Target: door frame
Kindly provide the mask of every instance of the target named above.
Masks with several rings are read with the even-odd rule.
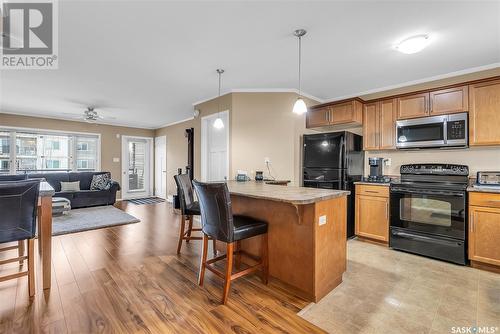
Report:
[[[207,129],[208,121],[216,118],[220,114],[226,116],[227,124],[224,124],[224,131],[226,131],[226,153],[227,175],[228,180],[230,172],[229,155],[229,149],[230,145],[229,140],[230,127],[229,123],[229,110],[225,110],[218,113],[210,114],[201,118],[201,181],[207,181],[208,167],[207,159],[208,157],[207,146],[208,142],[207,133],[208,135]]]
[[[154,137],[154,174],[155,172],[154,179],[154,196],[165,199],[167,198],[167,181],[166,177],[167,175],[166,171],[167,165],[167,150],[166,152],[167,144],[167,138],[165,135],[161,136]],[[157,140],[161,138],[165,143],[165,156],[164,154],[165,162],[165,193],[163,197],[159,196],[157,192],[157,160],[156,150]],[[164,172],[160,171],[160,173]]]
[[[128,139],[139,139],[146,140],[149,145],[149,159],[146,161],[147,165],[146,169],[149,171],[149,186],[147,190],[148,193],[146,197],[152,196],[154,192],[154,138],[150,137],[134,136],[122,135],[121,138],[122,153],[121,164],[121,174],[122,187],[121,196],[123,200],[127,199],[140,198],[145,197],[143,192],[136,196],[128,193],[128,182],[126,178],[128,178],[127,170],[127,166],[125,166],[126,157],[128,153],[128,150],[125,144]]]

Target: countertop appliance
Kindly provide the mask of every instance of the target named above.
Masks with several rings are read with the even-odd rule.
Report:
[[[400,149],[415,148],[428,148],[451,147],[467,147],[468,143],[468,113],[459,113],[457,114],[444,115],[404,120],[400,120],[396,122],[396,147]]]
[[[390,186],[390,222],[389,245],[392,248],[435,258],[463,265],[467,263],[467,191],[469,170],[467,166],[447,164],[410,164],[400,166],[401,179],[397,182],[392,182]]]
[[[263,171],[256,171],[255,174],[255,180],[258,181],[263,181],[264,177],[263,175]]]
[[[500,185],[500,171],[481,171],[477,172],[476,184],[480,186],[490,186],[499,187]]]
[[[354,216],[355,188],[353,182],[361,180],[363,174],[364,164],[364,152],[362,146],[362,137],[353,133],[345,131],[307,135],[303,135],[303,186],[308,187],[344,190],[352,192],[347,199],[347,237],[354,237]]]

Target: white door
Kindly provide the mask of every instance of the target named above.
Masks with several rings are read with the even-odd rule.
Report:
[[[201,135],[202,143],[202,180],[207,181],[222,181],[227,180],[229,173],[229,158],[228,154],[229,136],[229,122],[228,111],[224,111],[219,114],[215,114],[208,116],[202,118],[202,131]],[[223,129],[218,129],[213,126],[214,122],[220,115],[224,125]]]
[[[155,196],[161,198],[166,199],[166,167],[167,169],[166,162],[166,136],[155,137]]]
[[[152,142],[152,138],[138,137],[122,136],[122,198],[125,199],[150,197],[153,192],[152,182],[153,167],[152,160],[153,154],[152,150],[153,146]]]

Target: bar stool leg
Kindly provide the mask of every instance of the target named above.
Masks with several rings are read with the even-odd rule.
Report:
[[[233,261],[234,243],[228,243],[227,246],[226,257],[227,255],[226,262],[226,269],[224,285],[223,292],[222,303],[225,305],[227,302],[228,297],[230,290],[232,271]]]
[[[177,250],[177,254],[180,254],[181,246],[182,246],[182,242],[184,238],[185,228],[185,217],[183,214],[181,217],[180,228],[178,244]]]
[[[35,295],[35,279],[34,260],[35,262],[34,255],[34,239],[28,239],[28,278],[29,292],[29,296],[32,297]]]
[[[213,246],[213,254],[215,258],[217,255],[216,240],[217,239],[212,238]]]
[[[206,270],[207,253],[208,247],[208,236],[205,234],[203,234],[202,248],[201,259],[200,268],[198,282],[199,286],[203,286],[205,270]]]
[[[268,283],[269,268],[268,251],[268,234],[266,233],[261,235],[261,252],[262,272],[262,282],[267,285]]]
[[[188,218],[189,222],[188,225],[187,236],[186,243],[189,243],[193,226],[193,215],[189,215]]]
[[[20,240],[19,242],[18,240],[18,256],[20,257],[24,256],[25,251],[25,247],[24,240]],[[20,259],[19,262],[20,265],[23,265],[24,261]]]
[[[236,250],[235,263],[235,267],[238,269],[240,269],[241,265],[241,240],[237,240],[239,241],[236,241]]]

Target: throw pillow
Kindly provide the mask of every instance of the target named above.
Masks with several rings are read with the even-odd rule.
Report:
[[[105,174],[101,174],[93,175],[93,176],[90,188],[90,190],[109,190],[111,186],[111,177],[110,173],[103,173]]]
[[[77,181],[73,182],[61,182],[61,192],[76,192],[80,191],[80,181]]]

